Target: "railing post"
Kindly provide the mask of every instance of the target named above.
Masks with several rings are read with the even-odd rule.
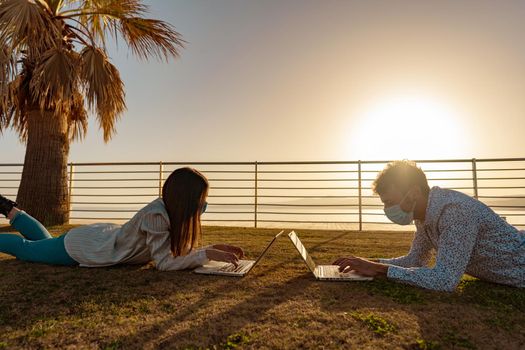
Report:
[[[69,165],[69,178],[68,185],[69,183],[68,194],[68,218],[71,216],[72,202],[73,179],[74,167],[73,163],[72,161]]]
[[[158,192],[159,197],[162,197],[162,193],[163,175],[163,164],[161,160],[159,163],[159,177]]]
[[[361,166],[361,162],[359,159],[358,164],[358,192],[359,220],[359,231],[362,231],[362,181]]]
[[[478,198],[478,187],[477,174],[477,170],[476,159],[474,158],[472,158],[472,164],[473,182],[474,196],[477,200]]]
[[[255,166],[254,183],[254,227],[257,228],[257,222],[258,202],[258,163],[259,162],[255,161],[254,166]]]

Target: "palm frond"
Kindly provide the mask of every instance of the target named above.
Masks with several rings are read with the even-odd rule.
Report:
[[[59,12],[63,5],[64,1],[62,0],[39,0],[45,2],[52,13],[55,15]]]
[[[68,120],[69,138],[70,142],[77,140],[82,140],[87,133],[88,121],[88,116],[87,112],[85,108],[84,97],[79,91],[75,91],[74,95],[68,115]]]
[[[157,56],[158,58],[167,60],[170,56],[177,57],[180,55],[179,50],[184,47],[184,41],[179,33],[174,30],[172,26],[165,22],[157,20],[137,17],[131,17],[127,18],[122,18],[119,22],[119,31],[127,42],[135,55],[142,59],[146,59],[150,56]]]
[[[119,32],[130,46],[133,53],[143,60],[151,56],[155,56],[161,59],[166,59],[179,56],[179,50],[184,47],[185,42],[180,34],[170,25],[163,21],[144,18],[149,8],[137,0],[85,0],[80,11],[65,11],[61,14],[62,18],[79,17],[82,24],[90,31],[92,36],[103,43],[108,32],[116,38]]]
[[[17,71],[16,60],[16,56],[8,48],[6,44],[0,44],[0,134],[3,129],[9,126],[13,108],[14,105],[13,100],[14,97],[11,91],[10,83],[16,78]]]
[[[7,43],[0,42],[0,87],[6,84],[15,78],[17,73],[17,69],[16,54],[8,47]]]
[[[9,84],[9,92],[11,96],[12,107],[8,122],[19,135],[21,141],[23,142],[27,141],[28,129],[28,118],[27,111],[28,113],[27,103],[29,99],[27,95],[29,90],[27,80],[22,74]]]
[[[32,100],[38,102],[40,108],[44,110],[56,108],[56,113],[64,113],[69,105],[68,101],[72,100],[78,84],[78,69],[80,58],[78,54],[73,51],[63,49],[58,47],[47,50],[43,55],[41,59],[35,67],[33,72],[30,86],[31,96]]]
[[[61,39],[61,32],[56,23],[44,10],[43,7],[37,5],[35,2],[26,0],[4,0],[0,2],[0,40],[10,44],[11,51],[20,51],[22,48],[28,51],[28,54],[36,56],[48,48],[53,46],[57,41]]]
[[[117,23],[120,18],[132,16],[142,16],[147,10],[147,6],[143,5],[139,0],[84,0],[80,6],[76,9],[63,11],[59,16],[66,18],[78,17],[82,25],[88,28],[88,30],[93,37],[104,46],[108,32],[116,39],[117,31]]]
[[[98,122],[103,131],[105,143],[109,141],[115,132],[115,124],[125,109],[125,97],[124,86],[117,68],[110,63],[106,54],[102,49],[90,46],[86,46],[81,53],[80,79],[84,87],[86,101],[89,109],[96,112]]]

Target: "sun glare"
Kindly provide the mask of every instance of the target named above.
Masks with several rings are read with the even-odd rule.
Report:
[[[350,133],[349,153],[357,156],[361,159],[428,159],[454,157],[459,153],[464,154],[467,143],[467,135],[461,121],[460,115],[445,104],[424,96],[412,95],[405,95],[384,99],[366,108],[358,115]]]

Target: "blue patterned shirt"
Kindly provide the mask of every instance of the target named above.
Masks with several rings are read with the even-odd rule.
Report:
[[[380,259],[381,263],[389,264],[387,276],[391,279],[429,289],[444,291],[453,291],[459,283],[464,273],[487,281],[519,287],[525,287],[525,232],[518,230],[503,219],[485,204],[465,194],[451,190],[434,187],[430,190],[424,223],[415,219],[417,230],[409,252],[406,256],[390,259]],[[427,267],[433,251],[437,251],[435,267]]]

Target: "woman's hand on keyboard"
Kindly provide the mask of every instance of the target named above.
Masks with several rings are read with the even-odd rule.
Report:
[[[238,265],[238,257],[234,253],[218,249],[213,248],[211,249],[207,249],[206,251],[206,255],[209,260],[219,261],[223,262],[232,263],[236,268]]]
[[[239,260],[240,259],[244,258],[244,252],[242,248],[230,245],[224,244],[216,244],[218,245],[214,245],[213,248],[216,249],[235,254]]]

